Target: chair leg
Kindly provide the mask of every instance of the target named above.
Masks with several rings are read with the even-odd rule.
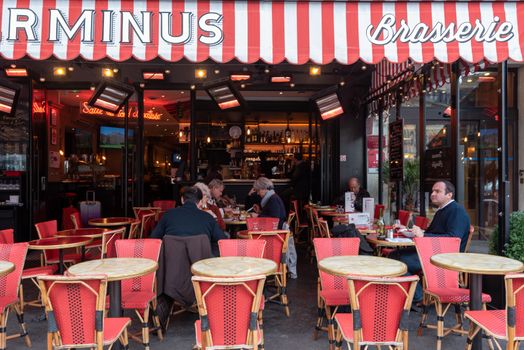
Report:
[[[470,322],[470,328],[468,334],[467,342],[465,350],[471,350],[472,346],[473,339],[476,335],[480,329],[477,325],[472,322]]]
[[[120,337],[120,341],[124,349],[127,350],[129,348],[128,333],[127,327],[126,327],[123,332],[121,336]]]
[[[276,283],[280,282],[280,295],[281,303],[284,307],[284,310],[287,317],[291,316],[290,315],[290,312],[288,304],[287,289],[286,276],[286,272],[284,269],[280,277],[277,276],[277,281],[279,277],[281,279]]]
[[[143,344],[145,348],[145,350],[149,350],[150,349],[149,338],[149,329],[148,325],[149,315],[149,305],[144,311],[142,323],[142,334]]]
[[[454,304],[455,312],[455,316],[457,324],[458,325],[460,330],[463,330],[463,325],[462,314],[461,305],[459,304]],[[462,334],[459,335],[462,336]]]
[[[157,328],[157,335],[160,340],[163,340],[162,328],[159,317],[156,310],[157,308],[157,303],[156,298],[151,301],[151,313],[154,326]]]
[[[342,344],[342,334],[340,328],[338,328],[336,332],[335,341],[335,349],[337,350],[341,350]]]
[[[328,335],[329,349],[332,350],[335,346],[335,331],[334,324],[335,320],[334,319],[334,315],[331,311],[331,307],[326,305],[325,308],[325,312],[327,323],[327,331]]]
[[[263,320],[263,311],[261,310],[259,310],[257,318],[259,326],[260,334],[260,349],[264,349],[265,344],[264,343],[264,339]]]
[[[442,311],[442,305],[440,302],[436,302],[435,305],[437,317],[437,350],[441,350],[443,336],[444,334],[444,317]]]
[[[5,350],[6,348],[7,337],[6,334],[6,327],[7,319],[8,309],[5,309],[0,315],[0,350]]]
[[[423,330],[426,326],[427,319],[429,310],[429,302],[427,294],[423,294],[422,307],[422,314],[421,319],[418,330],[418,336],[422,336]]]
[[[20,328],[21,329],[20,336],[24,338],[24,341],[27,347],[31,347],[32,345],[30,338],[28,334],[24,320],[24,315],[20,305],[14,305],[13,307],[16,313]]]

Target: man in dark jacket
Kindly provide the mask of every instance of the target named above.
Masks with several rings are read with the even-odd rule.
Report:
[[[455,188],[453,184],[446,180],[436,181],[432,188],[431,199],[432,205],[438,208],[434,217],[430,225],[425,231],[417,226],[413,226],[412,231],[415,237],[456,237],[461,239],[460,250],[462,253],[466,246],[469,234],[470,226],[470,220],[464,208],[453,200]],[[416,250],[413,248],[404,248],[393,254],[393,257],[403,262],[407,265],[409,274],[415,274],[422,269]],[[413,301],[419,301],[422,297],[422,289],[418,286]]]
[[[208,213],[199,209],[198,205],[203,197],[202,193],[198,188],[192,187],[184,187],[182,191],[182,201],[183,205],[169,210],[164,214],[152,233],[152,238],[163,238],[164,235],[187,236],[206,234],[209,238],[212,245],[216,245],[218,240],[228,238],[219,227],[215,219]]]
[[[348,191],[355,193],[355,201],[354,205],[356,211],[362,211],[363,199],[364,198],[370,197],[369,192],[361,186],[359,179],[355,177],[351,177],[348,182]],[[334,203],[336,205],[345,205],[345,192],[338,197]]]

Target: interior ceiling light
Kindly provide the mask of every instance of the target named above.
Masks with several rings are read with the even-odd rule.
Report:
[[[26,68],[18,68],[8,67],[10,68],[5,68],[5,72],[6,76],[11,77],[26,77],[28,76],[28,72]]]
[[[65,76],[67,71],[65,67],[56,67],[54,68],[53,69],[53,74],[56,76]]]
[[[109,68],[103,68],[102,71],[102,76],[108,78],[114,77],[115,73],[118,72],[118,70],[115,72],[113,69]]]
[[[211,98],[216,102],[220,109],[224,110],[225,109],[232,108],[244,105],[243,99],[241,95],[234,87],[228,78],[218,80],[204,84],[204,88]]]
[[[195,78],[202,79],[206,78],[207,76],[207,70],[205,69],[196,69],[195,72]]]
[[[312,97],[318,109],[323,120],[327,120],[338,116],[344,113],[344,111],[342,107],[340,98],[338,94],[338,87],[334,87],[319,92]]]
[[[251,78],[251,74],[247,73],[243,73],[239,74],[231,74],[230,76],[230,80],[235,81],[243,81],[247,80]]]
[[[20,87],[11,83],[6,80],[0,80],[0,114],[10,116],[14,115],[20,92]]]
[[[312,76],[319,76],[321,73],[321,68],[318,66],[311,66],[309,69],[309,74]]]
[[[288,75],[280,75],[278,76],[272,76],[271,78],[271,82],[274,83],[290,83],[292,79],[292,77]]]
[[[107,111],[114,113],[118,112],[120,109],[132,95],[134,91],[133,87],[131,86],[112,81],[103,81],[97,88],[93,95],[89,101],[88,105]]]
[[[164,72],[143,72],[143,79],[146,80],[164,80],[165,78]]]

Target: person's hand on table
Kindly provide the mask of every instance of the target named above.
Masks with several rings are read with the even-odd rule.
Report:
[[[259,216],[259,214],[257,213],[252,213],[254,212],[250,213],[250,216],[253,218],[255,218]]]
[[[260,214],[261,209],[259,205],[258,204],[254,204],[253,207],[253,212],[258,214],[259,212]]]
[[[424,235],[424,230],[423,230],[419,227],[415,225],[414,225],[411,230],[414,236],[417,237],[423,237]]]
[[[406,226],[401,224],[396,224],[396,223],[392,225],[393,229],[398,229],[398,230],[402,229],[406,229]]]

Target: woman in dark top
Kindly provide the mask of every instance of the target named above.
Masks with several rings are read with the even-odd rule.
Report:
[[[278,228],[281,229],[286,219],[286,213],[284,204],[281,198],[275,193],[272,181],[265,177],[259,177],[254,183],[253,187],[256,192],[261,198],[260,206],[256,204],[254,206],[255,213],[251,215],[255,217],[271,217],[280,219]]]

